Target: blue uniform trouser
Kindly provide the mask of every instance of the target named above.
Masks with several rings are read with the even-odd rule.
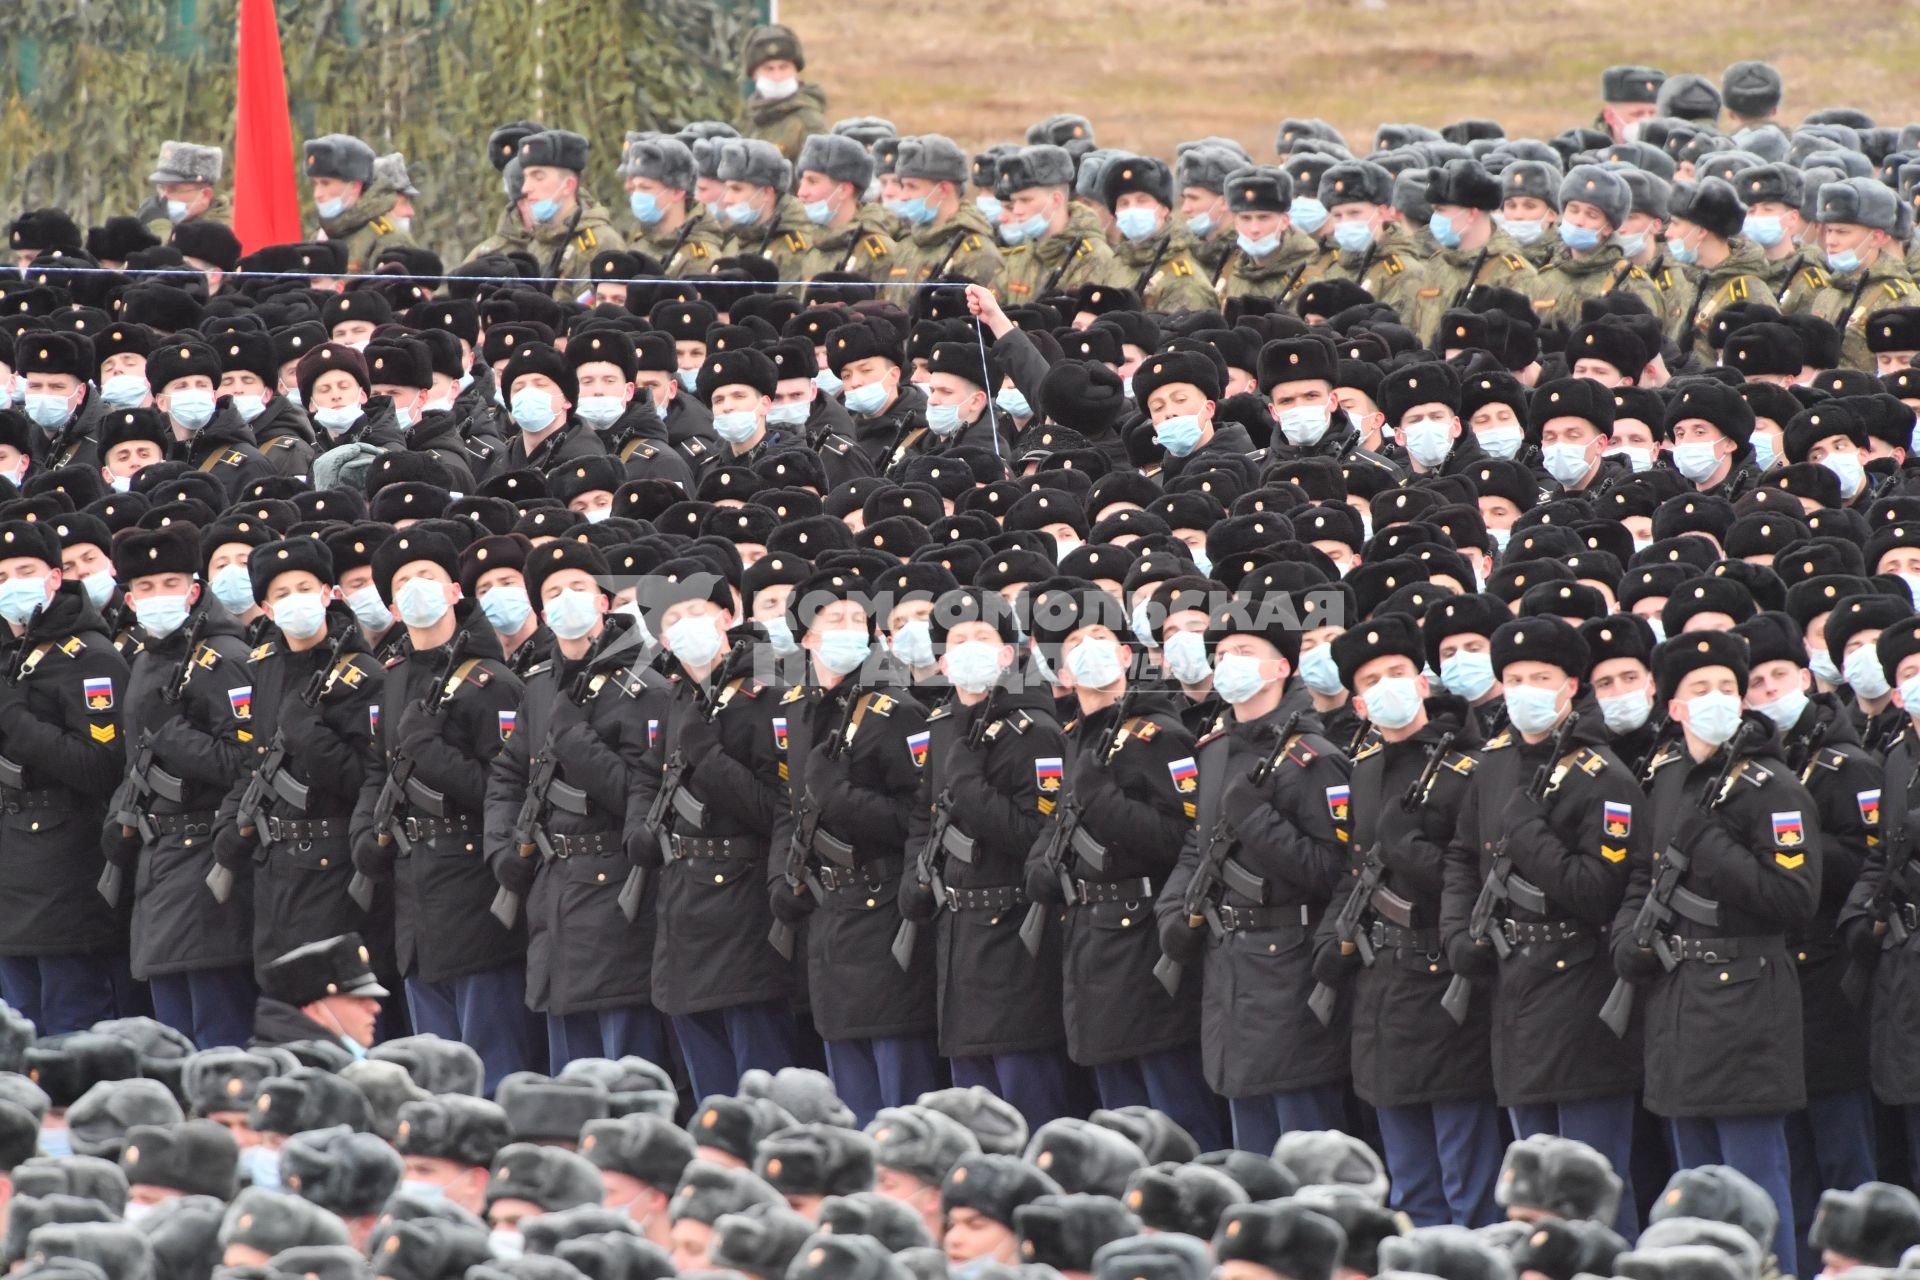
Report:
[[[153,976],[148,980],[156,1019],[191,1039],[197,1048],[244,1047],[251,1038],[257,993],[251,965],[241,964]]]
[[[114,963],[111,954],[83,954],[0,957],[0,998],[34,1023],[40,1037],[87,1029],[95,1023],[115,1017]]]
[[[923,1094],[946,1086],[935,1039],[930,1035],[824,1040],[827,1070],[841,1099],[854,1111],[858,1124],[864,1126],[881,1108],[913,1104]]]
[[[694,1099],[736,1094],[740,1075],[752,1067],[772,1071],[796,1064],[792,1016],[785,1001],[763,1001],[675,1016],[671,1020],[686,1065]]]
[[[1796,1243],[1800,1256],[1812,1261],[1816,1256],[1807,1237],[1823,1190],[1832,1189],[1850,1190],[1876,1177],[1874,1108],[1870,1090],[1865,1086],[1809,1095],[1807,1108],[1786,1118],[1793,1195]]]
[[[550,1070],[554,1075],[575,1058],[638,1056],[671,1072],[664,1018],[649,1004],[589,1012],[545,1016]]]
[[[1030,1133],[1052,1120],[1072,1114],[1068,1061],[1061,1051],[1032,1052],[956,1057],[950,1060],[955,1087],[984,1086],[1020,1111],[1027,1120]]]
[[[1182,1046],[1092,1068],[1101,1106],[1108,1109],[1140,1105],[1163,1111],[1194,1138],[1203,1152],[1220,1149],[1227,1144],[1217,1100],[1206,1085],[1198,1046]]]
[[[1780,1217],[1773,1247],[1781,1273],[1799,1275],[1795,1239],[1789,1154],[1784,1113],[1758,1116],[1668,1118],[1678,1168],[1690,1168],[1706,1164],[1727,1164],[1752,1179],[1774,1199]]]
[[[1344,1102],[1344,1085],[1329,1084],[1228,1100],[1235,1148],[1265,1157],[1273,1154],[1281,1136],[1287,1132],[1343,1130],[1347,1124]]]
[[[1631,1169],[1635,1098],[1630,1094],[1560,1103],[1527,1105],[1507,1109],[1516,1138],[1546,1133],[1581,1141],[1605,1156],[1622,1180],[1623,1190],[1612,1228],[1630,1241],[1638,1236],[1638,1218]]]
[[[510,1073],[528,1070],[545,1072],[547,1045],[540,1018],[525,1006],[525,967],[517,964],[437,982],[408,977],[403,984],[414,1032],[462,1041],[477,1052],[483,1065],[483,1093],[491,1098],[500,1080]]]
[[[1452,1224],[1478,1228],[1501,1217],[1493,1195],[1502,1157],[1497,1109],[1490,1100],[1376,1108],[1392,1190],[1393,1207],[1407,1214],[1415,1226]]]

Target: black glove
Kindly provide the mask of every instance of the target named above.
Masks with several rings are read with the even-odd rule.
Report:
[[[1066,901],[1059,879],[1051,865],[1046,860],[1030,859],[1025,865],[1025,890],[1030,901],[1053,905],[1062,905]]]
[[[770,884],[769,900],[772,913],[777,920],[790,925],[796,925],[812,913],[816,905],[812,893],[803,885],[797,889],[788,885],[783,879]]]
[[[1185,966],[1194,963],[1204,955],[1208,934],[1207,928],[1194,929],[1190,927],[1183,912],[1165,918],[1160,924],[1159,937],[1162,952],[1170,959]]]
[[[919,924],[930,922],[936,915],[939,905],[930,886],[919,880],[916,875],[910,873],[902,877],[897,896],[897,904],[904,918]]]
[[[351,852],[354,868],[371,879],[383,881],[391,877],[398,850],[393,843],[382,848],[376,835],[369,829],[354,841]]]
[[[1497,957],[1491,945],[1484,942],[1476,944],[1465,930],[1452,936],[1447,945],[1447,956],[1450,967],[1454,973],[1470,978],[1491,977],[1497,970]]]
[[[239,830],[239,823],[236,819],[229,821],[219,829],[214,838],[212,852],[215,863],[231,869],[238,869],[249,861],[256,843],[246,838]]]
[[[1621,939],[1613,949],[1612,958],[1615,971],[1621,978],[1634,983],[1644,982],[1659,976],[1665,971],[1658,956],[1650,949],[1636,946],[1630,937]]]
[[[103,830],[102,853],[107,862],[123,869],[130,868],[137,860],[143,842],[137,829],[130,832],[115,820],[109,822]]]
[[[1363,967],[1357,948],[1349,952],[1335,940],[1317,950],[1313,960],[1312,970],[1316,979],[1329,986],[1337,986],[1343,984],[1353,972]]]
[[[1851,919],[1842,926],[1843,942],[1850,955],[1864,962],[1877,960],[1881,947],[1883,928],[1869,916],[1862,915]]]

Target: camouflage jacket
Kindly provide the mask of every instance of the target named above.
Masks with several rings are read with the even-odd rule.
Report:
[[[573,217],[559,218],[535,228],[529,248],[541,268],[540,275],[557,280],[552,289],[553,296],[562,301],[573,299],[588,284],[592,259],[602,251],[626,249],[625,242],[613,225],[605,208],[585,193],[580,192]]]
[[[781,195],[768,222],[735,230],[722,247],[722,255],[760,254],[775,263],[776,279],[784,281],[804,281],[817,229],[806,216],[802,204],[791,195]],[[780,286],[779,293],[796,296],[801,292],[799,284],[790,284]]]
[[[795,93],[783,99],[766,99],[756,93],[749,97],[742,116],[735,124],[744,137],[764,140],[777,146],[788,161],[795,162],[808,135],[828,132],[825,117],[826,100],[824,91],[815,85],[803,81]]]
[[[1877,364],[1866,342],[1867,321],[1876,313],[1890,308],[1920,305],[1920,291],[1900,256],[1883,252],[1870,266],[1845,277],[1820,267],[1807,266],[1790,288],[1781,308],[1790,313],[1807,312],[1829,320],[1842,330],[1841,366],[1872,372]]]
[[[1482,250],[1441,249],[1423,265],[1424,281],[1418,289],[1412,312],[1402,312],[1404,322],[1424,342],[1431,343],[1437,334],[1442,313],[1462,304],[1467,292],[1477,284],[1510,288],[1531,298],[1537,271],[1505,232],[1495,230]]]
[[[1641,299],[1651,312],[1659,312],[1660,302],[1652,282],[1627,259],[1617,244],[1609,241],[1587,255],[1577,257],[1570,252],[1559,253],[1538,275],[1533,291],[1533,305],[1542,325],[1558,324],[1569,330],[1579,324],[1583,300],[1623,291]]]
[[[346,270],[350,273],[371,271],[381,252],[390,247],[414,244],[407,231],[400,228],[390,216],[399,195],[383,180],[377,179],[363,191],[358,200],[334,218],[320,218],[319,229],[326,240],[346,242],[348,260]]]
[[[1219,310],[1220,301],[1194,252],[1198,242],[1189,234],[1176,228],[1138,241],[1123,241],[1113,249],[1118,281],[1139,293],[1145,310],[1168,313],[1195,310]]]
[[[1720,265],[1703,270],[1697,282],[1695,300],[1691,302],[1690,337],[1676,334],[1676,341],[1684,351],[1690,348],[1701,365],[1712,365],[1717,359],[1707,336],[1712,319],[1722,309],[1731,305],[1750,303],[1773,307],[1778,303],[1763,274],[1764,254],[1751,240],[1736,236],[1730,243],[1731,254]]]
[[[971,202],[962,202],[952,219],[912,230],[905,238],[897,241],[890,277],[897,283],[918,283],[940,275],[961,275],[998,291],[1005,273],[1005,260],[985,217]],[[904,305],[910,300],[905,296],[894,299]],[[914,291],[901,289],[900,293],[909,295]]]
[[[1236,238],[1217,275],[1214,288],[1221,302],[1244,296],[1267,296],[1290,302],[1310,279],[1320,258],[1318,241],[1305,233],[1290,227],[1275,250],[1262,259],[1251,259],[1238,245]]]
[[[1120,285],[1112,251],[1101,237],[1064,230],[1035,242],[1015,246],[1005,254],[1006,269],[1004,293],[1012,303],[1027,303],[1054,292],[1071,291],[1086,283]]]
[[[629,249],[648,254],[660,262],[663,275],[675,278],[708,272],[724,246],[726,234],[703,210],[692,214],[678,227],[670,231],[656,232],[643,227],[629,214],[624,221],[631,224],[631,230],[622,230]]]

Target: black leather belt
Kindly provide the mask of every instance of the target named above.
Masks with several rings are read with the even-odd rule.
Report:
[[[402,825],[402,830],[409,841],[418,842],[430,840],[445,835],[465,836],[479,834],[482,825],[480,819],[464,814],[456,814],[448,817],[407,817]]]
[[[1676,960],[1684,962],[1720,963],[1737,959],[1754,948],[1762,939],[1730,938],[1686,938],[1669,935],[1668,944]]]
[[[722,837],[701,837],[674,835],[671,839],[672,855],[675,861],[691,859],[733,859],[751,856],[759,852],[762,846],[757,840],[745,836]]]
[[[1310,928],[1311,924],[1311,907],[1305,904],[1289,907],[1238,907],[1222,904],[1215,908],[1215,916],[1224,932],[1260,930],[1288,927]]]
[[[1589,936],[1589,930],[1582,922],[1572,920],[1528,921],[1504,919],[1498,923],[1509,944],[1516,946],[1553,943],[1582,939]]]
[[[271,841],[290,841],[298,843],[309,843],[345,834],[344,824],[332,819],[288,820],[277,818],[269,818],[266,825],[267,835]]]
[[[574,835],[550,835],[549,840],[555,858],[565,859],[577,856],[587,857],[603,855],[620,849],[619,834],[612,832],[594,832]]]
[[[962,889],[949,886],[947,890],[947,906],[954,911],[964,910],[1006,912],[1026,903],[1027,899],[1023,889],[1016,886],[991,886],[967,889]]]
[[[20,790],[0,788],[0,809],[10,813],[23,811],[67,807],[71,804],[64,791],[57,789]]]
[[[1095,882],[1083,880],[1075,880],[1076,893],[1074,901],[1077,905],[1088,905],[1126,901],[1149,902],[1157,895],[1151,880],[1147,876],[1114,882]]]
[[[147,823],[155,834],[182,834],[190,836],[210,836],[218,814],[209,812],[146,815]]]
[[[1407,929],[1375,922],[1371,927],[1372,943],[1377,948],[1409,949],[1432,955],[1441,952],[1438,929]]]
[[[897,878],[903,872],[904,862],[901,857],[882,857],[865,862],[851,868],[829,865],[821,867],[815,872],[817,881],[823,891],[829,892],[846,889],[864,889],[870,886],[878,886],[889,880]]]

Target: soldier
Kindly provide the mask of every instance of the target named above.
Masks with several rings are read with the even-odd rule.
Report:
[[[573,369],[563,354],[540,342],[517,346],[499,374],[501,394],[509,406],[516,435],[496,458],[492,472],[495,477],[524,469],[549,470],[570,460],[605,454],[606,448],[592,429],[573,414],[580,395]]]
[[[741,136],[765,141],[775,146],[788,161],[796,161],[807,137],[826,133],[826,96],[818,86],[798,79],[807,64],[801,42],[791,28],[777,24],[756,26],[748,35],[742,60],[745,77],[755,85],[738,126]]]
[[[370,370],[364,353],[347,342],[336,340],[309,352],[297,365],[303,407],[323,433],[318,446],[323,457],[330,450],[366,445],[370,450],[401,447],[405,442],[390,397],[373,398]],[[184,425],[175,415],[176,430]],[[229,407],[227,411],[237,417],[237,412]]]
[[[1199,822],[1188,828],[1179,864],[1156,903],[1162,946],[1174,962],[1204,961],[1201,1044],[1208,1086],[1228,1099],[1235,1147],[1269,1152],[1284,1132],[1341,1127],[1344,1122],[1344,1083],[1348,1073],[1345,1016],[1325,1027],[1307,1014],[1313,929],[1318,916],[1347,879],[1341,829],[1347,814],[1347,760],[1310,710],[1290,711],[1281,704],[1303,631],[1318,630],[1343,604],[1340,591],[1286,590],[1302,576],[1258,570],[1230,601],[1215,601],[1206,632],[1214,661],[1213,686],[1228,708],[1191,755],[1166,763],[1187,813]]]
[[[162,142],[156,164],[147,181],[154,187],[154,196],[141,207],[139,219],[149,232],[158,237],[169,236],[174,228],[197,219],[228,226],[234,221],[231,198],[216,191],[224,170],[224,155],[218,147],[170,140]]]
[[[348,932],[300,945],[259,964],[260,991],[251,1045],[268,1047],[305,1041],[344,1045],[356,1059],[372,1046],[381,1000],[391,997],[372,969],[371,954],[358,933]],[[310,1098],[298,1087],[284,1090],[296,1099],[288,1112],[327,1109],[364,1113],[366,1103],[336,1077],[305,1066],[323,1083]],[[296,1081],[268,1079],[249,1113],[249,1126],[263,1133],[277,1178],[278,1156],[287,1131],[267,1124],[274,1084],[295,1085]],[[291,1114],[286,1123],[300,1123]]]
[[[1113,212],[1122,239],[1115,250],[1116,273],[1147,311],[1169,313],[1191,310],[1210,311],[1220,302],[1194,255],[1192,237],[1174,224],[1172,175],[1164,163],[1150,157],[1126,157],[1109,164],[1103,177],[1102,197]],[[1125,273],[1133,273],[1129,283]]]
[[[1580,323],[1583,301],[1620,292],[1639,299],[1656,315],[1662,308],[1654,286],[1625,255],[1613,235],[1632,213],[1631,188],[1618,174],[1594,165],[1575,165],[1558,185],[1559,237],[1565,251],[1541,269],[1531,297],[1541,324],[1557,323],[1569,329]]]
[[[895,247],[889,235],[865,227],[861,220],[862,196],[873,179],[874,158],[854,139],[821,133],[807,139],[794,166],[798,177],[795,195],[814,228],[810,255],[798,268],[802,280],[828,271],[879,283],[889,282],[895,262]]]
[[[937,764],[924,779],[908,847],[928,850],[901,890],[901,909],[912,921],[935,921],[941,1050],[951,1060],[957,1086],[982,1084],[1014,1104],[1035,1125],[1070,1112],[1061,1007],[1059,923],[1050,916],[1033,952],[1019,937],[1026,903],[1024,876],[1026,856],[1058,800],[1063,780],[1062,743],[1046,687],[1028,687],[1016,659],[1013,610],[989,590],[968,588],[937,601],[931,620],[934,643],[956,699],[928,717],[929,758]],[[969,994],[990,988],[1001,994],[985,1007]]]
[[[1854,178],[1819,186],[1817,216],[1826,271],[1810,268],[1787,289],[1780,305],[1789,313],[1809,313],[1832,323],[1844,335],[1840,361],[1844,367],[1872,371],[1876,365],[1866,340],[1869,319],[1881,310],[1914,305],[1920,294],[1894,242],[1900,205],[1894,193],[1873,178]]]
[[[1348,1251],[1347,1234],[1334,1218],[1291,1201],[1234,1206],[1224,1215],[1213,1239],[1213,1255],[1219,1262],[1221,1280],[1333,1280],[1356,1263]]]
[[[1362,446],[1361,433],[1334,398],[1334,384],[1339,375],[1334,353],[1327,343],[1312,336],[1271,341],[1259,351],[1257,378],[1261,393],[1268,398],[1280,435],[1268,451],[1270,457],[1284,462],[1314,457],[1363,461],[1398,478],[1400,466]]]
[[[312,424],[302,408],[280,392],[272,337],[263,333],[233,332],[213,340],[222,371],[215,395],[231,397],[235,410],[252,433],[256,446],[278,475],[303,478],[311,474],[315,440]]]
[[[1473,1001],[1464,1024],[1456,1023],[1439,1004],[1453,973],[1440,938],[1445,853],[1478,761],[1467,748],[1478,743],[1471,723],[1436,716],[1425,703],[1424,648],[1417,626],[1403,614],[1384,614],[1351,628],[1332,643],[1333,655],[1358,712],[1373,723],[1378,739],[1356,755],[1350,787],[1350,849],[1364,854],[1352,890],[1322,920],[1316,940],[1315,973],[1331,992],[1343,984],[1350,988],[1354,1091],[1378,1111],[1395,1204],[1417,1224],[1483,1225],[1498,1216],[1491,1196],[1500,1157],[1491,1082],[1489,1001]]]
[[[92,888],[103,870],[99,838],[106,803],[126,765],[116,712],[128,671],[80,583],[62,581],[60,543],[51,523],[13,520],[0,524],[0,616],[8,625],[5,680],[0,695],[6,714],[0,732],[0,793],[6,813],[0,819],[0,901],[11,924],[0,947],[0,996],[48,1036],[86,1028],[115,1014],[110,952],[125,941],[114,912]]]
[[[1215,281],[1228,255],[1236,246],[1235,221],[1225,193],[1228,176],[1250,164],[1250,158],[1238,144],[1228,145],[1224,139],[1208,139],[1198,142],[1181,144],[1177,149],[1172,189],[1179,199],[1178,223],[1192,239],[1192,253],[1210,281]]]
[[[903,380],[904,351],[896,333],[884,320],[876,319],[839,326],[828,336],[825,346],[827,366],[843,385],[841,400],[853,416],[856,444],[876,468],[887,465],[895,449],[926,426],[927,396],[921,388]]]
[[[652,390],[640,392],[636,385],[639,358],[630,334],[608,325],[578,334],[564,354],[573,369],[579,394],[577,413],[604,441],[618,476],[630,480],[658,478],[673,482],[690,493],[694,487],[693,472],[682,455],[670,446],[667,430],[655,408]]]
[[[1558,617],[1538,616],[1505,621],[1492,635],[1492,667],[1503,685],[1510,726],[1488,741],[1461,807],[1459,833],[1446,850],[1442,935],[1450,965],[1463,982],[1489,979],[1495,1094],[1509,1112],[1517,1135],[1551,1134],[1584,1142],[1603,1155],[1627,1184],[1613,1225],[1630,1237],[1638,1229],[1630,1181],[1634,1096],[1640,1078],[1640,1046],[1610,1034],[1597,1016],[1614,982],[1599,945],[1625,891],[1636,826],[1643,841],[1649,824],[1638,785],[1608,746],[1602,717],[1576,712],[1574,697],[1589,660],[1578,632]]]
[[[1437,672],[1444,690],[1468,703],[1482,738],[1492,738],[1507,727],[1507,711],[1500,680],[1492,658],[1492,635],[1511,616],[1509,609],[1498,597],[1483,593],[1469,596],[1449,596],[1428,606],[1421,621],[1428,668]]]
[[[91,384],[98,368],[93,342],[81,333],[37,332],[15,347],[14,362],[18,376],[20,411],[37,428],[22,438],[22,467],[12,478],[17,485],[31,469],[50,470],[59,466],[89,463],[97,453],[96,439],[110,406]],[[110,346],[119,344],[109,337]]]
[[[704,316],[712,313],[707,303],[680,304],[670,312],[675,328],[664,333],[657,328],[635,338],[635,390],[648,392],[671,445],[686,455],[690,446],[698,443],[702,455],[716,442],[708,408],[692,395],[701,368],[698,360],[682,366],[681,348],[692,349],[696,344],[690,341],[676,342],[676,334],[690,332],[695,323],[704,323]],[[704,360],[704,327],[700,329],[702,340],[697,344]],[[687,456],[690,467],[699,459]],[[682,367],[689,376],[681,378]]]
[[[374,173],[374,153],[366,143],[350,135],[334,134],[305,141],[303,175],[311,184],[313,200],[320,219],[318,237],[346,243],[346,272],[371,271],[386,248],[414,244],[408,232],[394,221],[392,215],[400,194]]]
[[[1013,1225],[1017,1209],[1046,1197],[1060,1197],[1061,1188],[1047,1173],[1012,1155],[980,1154],[966,1157],[953,1167],[941,1187],[940,1202],[946,1225],[942,1246],[951,1270],[963,1274],[998,1263],[1011,1270],[1016,1266],[1022,1250]]]
[[[197,472],[213,477],[232,500],[273,471],[254,444],[252,434],[231,400],[216,401],[213,389],[223,375],[216,352],[200,340],[186,339],[159,347],[148,357],[147,378],[154,391],[156,408],[166,414],[172,433],[171,455]]]
[[[1440,250],[1423,264],[1424,283],[1414,296],[1412,311],[1402,313],[1406,325],[1431,346],[1438,335],[1442,313],[1462,306],[1469,292],[1478,284],[1507,288],[1531,296],[1537,271],[1520,253],[1520,246],[1493,221],[1501,203],[1501,183],[1475,161],[1461,159],[1429,172],[1425,195],[1434,208],[1428,226]]]
[[[1663,70],[1636,65],[1616,65],[1604,69],[1601,78],[1602,109],[1596,122],[1610,132],[1616,142],[1638,141],[1647,122],[1660,114],[1657,107],[1658,94],[1667,77]]]
[[[983,381],[988,376],[982,371],[983,349],[974,342],[937,342],[927,360],[925,431],[907,431],[887,457],[887,474],[891,477],[905,476],[915,459],[965,449],[984,450],[1000,457],[1011,450],[1001,433]]]
[[[501,176],[506,202],[492,235],[472,250],[464,261],[471,263],[486,257],[527,250],[530,240],[530,221],[522,199],[522,167],[518,155],[520,141],[545,130],[545,125],[520,119],[497,126],[490,132],[487,143],[488,161]]]
[[[629,247],[659,261],[662,275],[675,278],[707,271],[723,245],[725,235],[693,197],[697,172],[692,152],[679,138],[663,137],[637,138],[629,143],[618,174],[625,180],[629,208],[637,227],[623,236]]]
[[[1765,259],[1758,247],[1740,235],[1747,211],[1730,183],[1710,176],[1694,184],[1680,183],[1673,190],[1666,246],[1678,263],[1701,269],[1688,315],[1672,336],[1704,366],[1715,357],[1707,333],[1714,317],[1724,307],[1742,304],[1773,307],[1777,302],[1765,279]]]
[[[1436,361],[1397,367],[1383,382],[1374,396],[1402,447],[1413,478],[1462,472],[1485,458],[1473,433],[1464,431],[1459,416],[1460,382],[1452,367]]]
[[[193,526],[182,523],[152,531],[130,530],[114,545],[115,573],[123,583],[142,645],[129,676],[121,722],[125,740],[134,744],[126,777],[107,817],[105,849],[116,870],[133,869],[132,966],[153,991],[156,1016],[203,1048],[242,1044],[249,1038],[255,990],[252,977],[250,883],[224,905],[206,893],[216,811],[232,780],[251,764],[252,688],[238,623],[209,597],[200,580],[201,551]]]
[[[1630,474],[1630,464],[1607,452],[1613,444],[1612,431],[1616,409],[1612,391],[1597,381],[1584,376],[1547,382],[1531,396],[1529,432],[1540,444],[1542,465],[1552,480],[1551,498],[1601,493]],[[1639,351],[1638,340],[1631,334],[1601,333],[1600,340],[1617,339],[1611,346]],[[1583,351],[1578,330],[1568,350]]]
[[[1225,177],[1226,204],[1235,232],[1233,247],[1226,253],[1216,276],[1215,287],[1223,303],[1236,297],[1259,295],[1291,301],[1320,254],[1312,237],[1292,226],[1289,212],[1294,202],[1294,182],[1283,170],[1262,166],[1249,166],[1236,169]]]
[[[1393,178],[1384,168],[1367,160],[1337,163],[1322,174],[1317,191],[1318,200],[1328,208],[1332,240],[1339,255],[1322,278],[1351,280],[1405,317],[1413,318],[1421,290],[1427,287],[1421,261],[1382,243],[1382,232],[1392,198]]]
[[[1787,955],[1785,935],[1805,928],[1817,903],[1822,845],[1812,798],[1785,769],[1770,721],[1761,716],[1743,733],[1742,700],[1748,689],[1749,653],[1743,638],[1701,629],[1666,641],[1653,655],[1659,693],[1684,736],[1654,760],[1647,850],[1668,850],[1653,860],[1631,857],[1632,880],[1613,929],[1613,965],[1624,981],[1645,987],[1646,1106],[1667,1123],[1680,1166],[1725,1162],[1755,1180],[1775,1202],[1779,1220],[1772,1246],[1784,1272],[1796,1269],[1785,1114],[1805,1105],[1804,1071],[1797,1045],[1801,1031],[1800,991]],[[1684,857],[1677,879],[1657,864]]]
[[[918,283],[953,274],[990,288],[999,289],[1005,268],[1004,258],[994,241],[995,225],[974,203],[962,200],[969,169],[967,157],[952,140],[934,133],[900,140],[893,174],[899,186],[900,215],[908,227],[905,237],[895,244],[895,259],[888,277],[895,282]]]
[[[1808,262],[1810,254],[1801,242],[1809,227],[1800,212],[1807,199],[1801,172],[1790,164],[1780,163],[1758,166],[1742,171],[1736,179],[1736,189],[1747,209],[1740,234],[1761,248],[1766,263],[1760,271],[1773,295],[1784,300],[1789,289]]]
[[[1004,205],[998,231],[1007,246],[1004,290],[1013,303],[1031,302],[1058,292],[1071,292],[1083,284],[1119,284],[1121,274],[1103,237],[1074,230],[1069,224],[1069,206],[1074,177],[1074,159],[1061,147],[1030,144],[999,160],[994,194]]]
[[[749,1068],[776,1070],[794,1063],[790,968],[767,939],[774,921],[765,885],[786,852],[770,848],[785,826],[786,796],[780,772],[787,768],[787,720],[781,709],[782,689],[757,678],[752,628],[735,628],[736,601],[727,581],[693,558],[663,563],[644,585],[649,627],[673,659],[677,680],[655,697],[658,731],[628,822],[647,824],[647,806],[660,815],[657,831],[642,829],[639,866],[659,865],[658,927],[653,956],[655,1004],[673,1021],[695,1095],[732,1094]]]
[[[461,552],[461,587],[463,596],[474,600],[499,641],[503,659],[515,676],[524,678],[533,667],[548,660],[553,636],[532,604],[524,573],[526,558],[532,547],[524,535],[510,534],[479,538]]]
[[[523,138],[518,157],[522,167],[522,201],[532,223],[529,251],[540,265],[539,281],[559,300],[570,300],[582,291],[579,282],[588,280],[591,262],[599,252],[626,248],[604,207],[581,188],[590,145],[583,136],[563,130],[550,130]]]
[[[482,813],[489,764],[516,731],[522,683],[505,664],[497,636],[461,594],[459,553],[444,534],[409,529],[390,536],[371,553],[372,586],[404,625],[405,642],[380,679],[381,724],[352,821],[354,866],[366,880],[364,901],[375,892],[394,894],[398,963],[414,1030],[470,1044],[481,1055],[489,1094],[507,1074],[542,1064],[541,1028],[526,1010],[525,932],[503,926],[487,911],[497,887],[482,856]]]
[[[800,201],[789,193],[793,185],[793,166],[772,143],[751,139],[725,141],[719,144],[716,175],[723,188],[723,199],[715,214],[728,238],[723,248],[726,256],[759,255],[771,261],[782,293],[798,296],[814,246],[814,227]]]

